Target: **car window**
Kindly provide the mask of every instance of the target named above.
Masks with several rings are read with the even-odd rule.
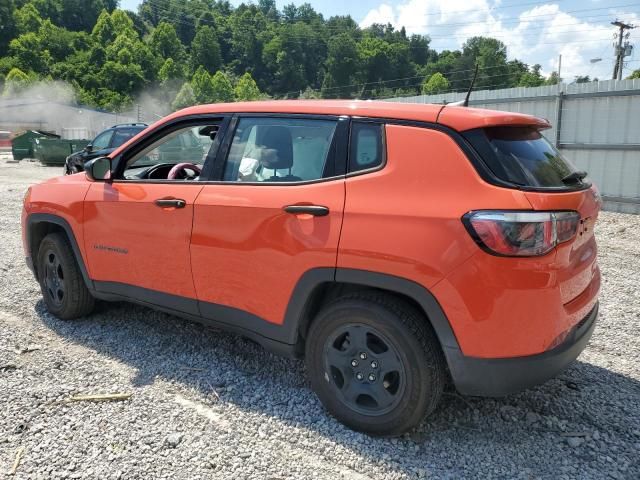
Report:
[[[112,147],[115,148],[120,146],[143,130],[139,128],[125,128],[123,129],[119,129],[114,132],[111,144]]]
[[[248,182],[291,182],[313,180],[323,178],[337,122],[332,120],[322,120],[298,118],[241,118],[235,132],[225,167],[223,180],[227,181]]]
[[[534,127],[508,127],[494,127],[469,131],[465,135],[480,154],[487,165],[498,178],[520,185],[531,187],[568,187],[572,186],[564,180],[577,169]]]
[[[100,134],[93,140],[92,144],[93,150],[99,150],[103,149],[108,148],[113,132],[111,129]]]
[[[372,168],[379,166],[383,163],[384,154],[383,149],[383,124],[353,122],[352,126],[349,161],[349,172],[355,172]]]
[[[127,166],[124,177],[128,179],[152,180],[161,179],[185,179],[183,178],[171,178],[170,173],[173,166],[184,163],[195,165],[197,169],[190,168],[191,178],[198,177],[219,127],[218,123],[208,125],[190,126],[169,132],[132,157],[127,160]],[[198,175],[193,175],[194,171]]]

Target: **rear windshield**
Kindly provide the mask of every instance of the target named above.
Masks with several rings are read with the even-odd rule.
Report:
[[[112,148],[118,147],[136,135],[145,128],[122,128],[115,131],[114,136],[112,142]]]
[[[577,170],[535,127],[492,127],[468,132],[464,135],[473,145],[493,173],[501,180],[528,187],[578,187],[584,184],[571,180],[569,176]]]

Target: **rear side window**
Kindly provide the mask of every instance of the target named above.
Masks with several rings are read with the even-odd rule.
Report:
[[[492,172],[501,180],[527,187],[575,187],[576,183],[567,178],[577,170],[535,127],[492,127],[468,132],[464,135],[472,144]]]
[[[353,122],[351,129],[351,136],[349,160],[349,171],[350,173],[373,168],[380,166],[383,162],[384,155],[383,148],[383,125],[379,124],[371,123]]]

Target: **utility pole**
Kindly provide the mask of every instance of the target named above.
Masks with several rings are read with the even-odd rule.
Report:
[[[630,34],[629,32],[625,35],[625,30],[630,30],[636,28],[636,26],[622,22],[622,21],[617,20],[611,23],[611,24],[618,27],[619,31],[617,44],[614,43],[616,60],[615,62],[612,79],[622,80],[622,72],[624,64],[624,58],[631,55],[633,47],[627,40],[623,47],[623,38],[628,39]]]
[[[559,56],[558,63],[558,82],[559,84],[562,83],[561,74],[562,56],[561,53]]]

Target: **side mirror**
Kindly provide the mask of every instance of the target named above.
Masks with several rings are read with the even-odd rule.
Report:
[[[103,182],[109,182],[111,179],[111,159],[107,157],[99,157],[88,162],[85,166],[85,173],[88,179],[92,181]]]
[[[93,148],[93,145],[91,144],[87,144],[84,149],[84,151],[88,153],[92,152]]]

